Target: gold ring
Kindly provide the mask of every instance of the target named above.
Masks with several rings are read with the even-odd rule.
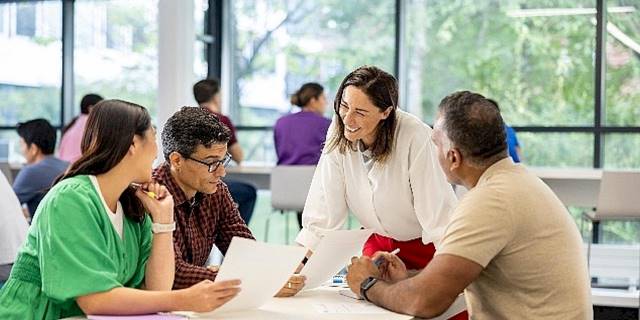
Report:
[[[292,287],[291,282],[288,282],[287,286],[290,290]]]

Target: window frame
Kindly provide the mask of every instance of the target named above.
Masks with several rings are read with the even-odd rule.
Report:
[[[607,7],[606,0],[596,0],[596,34],[594,82],[595,87],[593,104],[594,120],[592,126],[538,126],[534,125],[524,126],[512,126],[518,132],[543,133],[592,133],[594,138],[592,168],[604,168],[604,140],[606,134],[615,133],[629,133],[640,134],[640,126],[607,126],[605,122],[606,98],[606,39]],[[403,67],[405,63],[403,47],[404,41],[406,10],[406,3],[401,0],[395,0],[395,31],[394,74],[399,80],[399,88],[406,88],[406,80],[403,74]],[[210,26],[208,30],[213,30],[218,33],[211,33],[212,38],[224,41],[233,41],[233,39],[222,39],[222,31],[230,27],[229,18],[224,15],[224,8],[230,6],[230,0],[209,0],[209,8],[215,8],[214,12],[208,14]],[[222,50],[223,43],[214,40],[211,45],[213,49],[208,51],[209,77],[222,78],[220,66],[229,61],[223,61],[223,59],[232,59],[233,55],[223,55]],[[240,131],[273,130],[268,126],[248,126],[238,123],[236,129]],[[230,110],[230,114],[233,119],[238,110]],[[400,101],[407,90],[400,90]],[[212,20],[219,21],[216,25]]]
[[[615,133],[627,133],[640,134],[640,126],[607,126],[605,122],[606,100],[606,41],[607,5],[606,0],[596,0],[596,34],[594,82],[595,87],[593,107],[594,121],[592,126],[513,126],[517,132],[545,133],[590,133],[594,135],[592,168],[601,168],[605,166],[604,160],[605,138],[606,134]],[[225,41],[233,41],[233,39],[225,39],[222,35],[231,35],[226,31],[230,26],[230,19],[225,12],[231,5],[230,0],[208,0],[208,8],[205,14],[205,35],[198,40],[205,42],[208,77],[222,78],[225,60],[232,59],[233,55],[224,53]],[[58,0],[62,5],[62,71],[60,105],[59,115],[61,124],[55,127],[58,131],[63,127],[67,119],[71,119],[74,115],[74,29],[75,0]],[[404,89],[406,82],[403,73],[403,67],[405,60],[403,49],[403,38],[405,30],[406,4],[401,0],[395,0],[395,17],[394,74],[399,80],[400,87]],[[243,131],[272,130],[270,126],[248,126],[238,123],[237,130]],[[43,2],[52,0],[31,0],[23,1],[11,0],[3,3],[30,3]],[[16,130],[16,125],[0,126],[0,131]],[[232,117],[237,114],[237,110],[229,110]],[[407,90],[401,90],[401,101],[403,93]]]

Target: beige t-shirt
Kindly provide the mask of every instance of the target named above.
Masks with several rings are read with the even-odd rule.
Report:
[[[509,157],[496,163],[485,171],[474,188],[466,194],[456,209],[448,226],[437,254],[451,254],[471,260],[484,267],[478,278],[465,290],[468,308],[472,319],[593,319],[589,279],[582,241],[573,219],[555,194],[538,178],[521,165],[514,164]]]

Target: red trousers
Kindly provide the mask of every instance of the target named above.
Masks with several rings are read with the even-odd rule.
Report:
[[[363,246],[363,255],[371,257],[378,251],[385,251],[389,252],[400,247],[400,251],[397,255],[404,263],[408,269],[422,269],[426,267],[433,258],[435,251],[435,246],[431,243],[425,245],[420,238],[407,241],[398,241],[394,239],[376,234],[372,234]],[[464,311],[449,319],[452,320],[459,320],[468,319],[468,313]]]

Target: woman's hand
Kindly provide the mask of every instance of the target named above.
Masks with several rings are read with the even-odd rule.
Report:
[[[241,280],[232,280],[213,282],[209,280],[204,280],[189,288],[180,290],[181,292],[179,298],[177,310],[200,312],[210,312],[220,307],[235,297],[240,291]]]
[[[150,182],[139,185],[141,186],[136,189],[136,195],[150,215],[154,223],[171,224],[174,220],[174,204],[172,196],[164,186],[156,182]]]
[[[274,297],[290,297],[296,295],[300,291],[301,291],[305,284],[306,277],[298,274],[293,274],[290,278],[286,284],[280,290]]]

